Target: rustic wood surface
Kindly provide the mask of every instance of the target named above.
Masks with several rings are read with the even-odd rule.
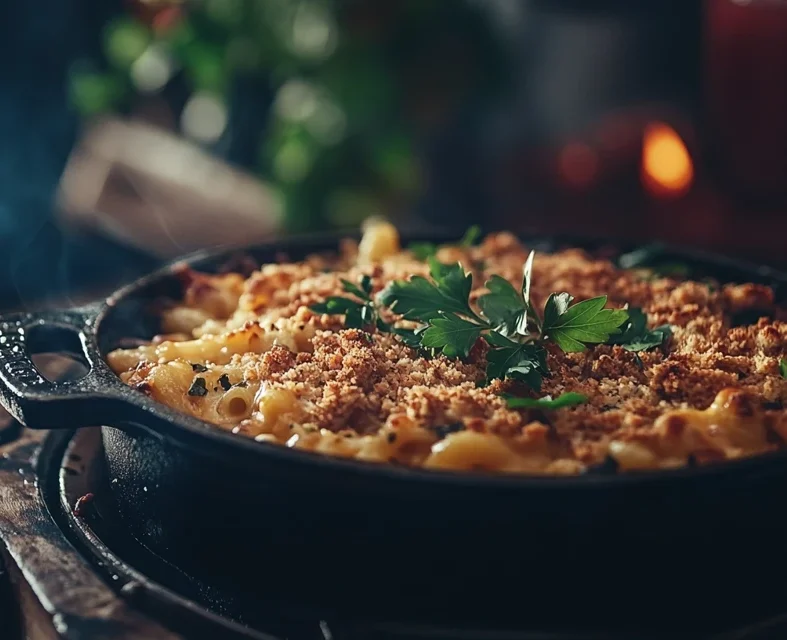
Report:
[[[34,639],[54,637],[75,640],[84,638],[122,640],[141,639],[176,640],[180,637],[131,609],[128,604],[103,583],[89,563],[69,544],[49,515],[39,491],[35,475],[35,455],[46,432],[26,430],[19,439],[0,448],[0,538],[5,550],[6,564],[23,568],[12,582],[24,615],[23,628],[34,632],[26,636]],[[50,628],[61,635],[47,635]]]

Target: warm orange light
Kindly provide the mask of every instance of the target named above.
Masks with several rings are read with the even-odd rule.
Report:
[[[694,177],[694,170],[692,161],[686,145],[674,129],[663,123],[651,123],[645,129],[643,139],[642,176],[645,187],[654,195],[662,197],[674,197],[684,194],[690,186]]]

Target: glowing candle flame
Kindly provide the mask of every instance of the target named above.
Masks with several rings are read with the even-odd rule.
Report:
[[[661,197],[674,197],[682,195],[689,189],[694,177],[694,168],[688,149],[676,131],[664,123],[651,123],[645,129],[643,139],[642,170],[643,183],[651,194]]]

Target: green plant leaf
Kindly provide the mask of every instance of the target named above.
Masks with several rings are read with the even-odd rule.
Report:
[[[782,358],[779,362],[779,367],[782,378],[787,379],[787,360],[786,360]]]
[[[421,348],[421,334],[427,329],[429,325],[423,325],[415,329],[397,328],[393,328],[392,332],[396,335],[408,346],[415,348]]]
[[[310,306],[310,310],[320,313],[336,315],[346,313],[351,309],[362,306],[362,303],[346,298],[335,296],[327,298],[323,303],[316,303]]]
[[[450,244],[439,245],[428,242],[413,242],[407,247],[413,254],[417,260],[426,261],[430,258],[434,257],[441,247],[453,246]],[[456,245],[463,248],[467,248],[475,245],[481,237],[482,233],[479,226],[475,225],[470,227]]]
[[[567,407],[575,406],[588,402],[588,397],[582,394],[571,392],[566,392],[554,399],[549,396],[539,399],[505,396],[508,408],[514,409],[531,408],[546,410],[554,410]]]
[[[487,364],[486,377],[488,381],[498,378],[502,379],[509,378],[519,379],[527,383],[532,389],[540,389],[542,378],[547,373],[546,362],[546,353],[543,348],[532,343],[522,344],[511,340],[495,332],[491,332],[484,337],[492,347],[487,354]]]
[[[480,336],[483,328],[454,314],[446,314],[430,321],[429,326],[422,334],[421,343],[425,348],[440,349],[446,355],[450,357],[462,356],[467,357],[471,349]]]
[[[356,285],[348,281],[349,280],[342,279],[341,282],[343,290],[346,292],[356,296],[357,297],[362,300],[368,300],[368,294]]]
[[[645,351],[652,348],[660,346],[666,342],[672,334],[671,326],[667,325],[660,325],[639,338],[637,338],[626,344],[621,345],[626,351],[634,352]]]
[[[628,318],[628,313],[624,310],[604,309],[608,297],[604,296],[592,298],[570,306],[571,296],[564,293],[550,295],[545,307],[542,337],[551,339],[565,352],[577,352],[584,351],[587,344],[596,344],[606,342],[614,334],[619,333],[619,328]]]
[[[525,263],[523,270],[523,275],[522,294],[526,308],[530,310],[530,295],[532,272],[533,264],[535,255],[535,251],[531,251]]]
[[[371,293],[372,287],[372,281],[370,275],[363,275],[360,282],[360,286],[362,290],[366,295],[365,299],[369,300],[369,297]]]
[[[366,309],[365,305],[358,305],[348,309],[345,313],[345,321],[344,323],[347,328],[353,328],[362,329],[369,323],[365,321],[365,314],[364,312]]]
[[[459,242],[458,246],[466,248],[470,247],[476,244],[482,235],[480,226],[474,225],[467,230]]]
[[[662,325],[649,331],[647,327],[647,317],[640,307],[632,307],[627,309],[628,319],[621,327],[621,333],[610,337],[607,343],[619,345],[630,352],[638,352],[662,345],[671,336],[672,332],[670,325]]]
[[[408,281],[391,281],[378,296],[378,302],[409,320],[427,321],[439,317],[441,312],[473,316],[468,300],[472,284],[472,275],[466,274],[459,263],[452,265],[443,265],[433,258],[430,261],[430,271],[434,283],[420,276],[414,276]]]
[[[482,296],[478,299],[478,306],[495,331],[507,336],[522,335],[527,335],[527,308],[518,291],[506,279],[494,274],[484,285],[491,292]]]
[[[425,321],[439,316],[440,305],[443,300],[440,292],[434,284],[420,276],[414,276],[408,281],[390,281],[378,295],[378,302],[407,319]],[[461,311],[462,309],[450,308],[445,311]]]
[[[425,242],[418,242],[416,243],[412,243],[407,247],[413,254],[416,259],[421,261],[425,261],[436,254],[439,248],[436,244]]]
[[[562,314],[565,314],[574,297],[565,292],[561,293],[552,293],[549,297],[545,306],[543,322],[543,327],[547,327],[553,325]]]
[[[370,297],[371,287],[371,278],[365,274],[360,280],[360,286],[344,279],[341,280],[343,290],[358,299],[338,296],[331,296],[323,302],[314,304],[309,307],[312,311],[334,315],[345,315],[344,327],[364,329],[371,327],[375,327],[380,331],[386,332],[390,331],[390,326],[381,319],[373,302]]]

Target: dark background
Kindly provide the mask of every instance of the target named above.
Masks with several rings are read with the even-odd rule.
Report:
[[[706,150],[714,132],[708,132],[705,57],[707,11],[710,5],[731,0],[643,0],[632,2],[609,0],[489,0],[509,62],[501,98],[487,105],[468,104],[454,121],[420,148],[421,158],[430,173],[428,186],[411,208],[421,219],[458,229],[480,220],[486,227],[535,228],[613,236],[629,227],[643,236],[695,244],[710,236],[723,251],[736,254],[736,244],[729,231],[735,218],[729,212],[717,226],[711,213],[699,217],[695,225],[680,226],[687,210],[715,211],[721,201],[743,219],[750,219],[748,202],[724,190],[725,180],[711,181],[714,198],[699,196],[681,205],[655,204],[643,196],[635,165],[596,193],[570,194],[548,177],[543,153],[574,137],[582,138],[609,114],[652,112],[648,117],[663,116],[665,107],[678,115],[674,122],[696,154],[700,178],[714,177]],[[40,0],[2,4],[0,27],[0,307],[38,304],[62,300],[75,292],[104,289],[144,273],[156,260],[104,238],[58,227],[53,218],[53,198],[62,170],[80,129],[80,120],[67,102],[67,78],[74,61],[100,56],[102,26],[124,7],[117,0]],[[784,220],[781,200],[773,200],[760,217],[765,227]],[[230,160],[243,162],[242,143],[244,130],[226,150]],[[755,233],[739,253],[758,256]],[[430,26],[436,40],[442,31],[439,24]],[[779,262],[773,250],[765,259]],[[718,238],[705,231],[718,227]]]
[[[0,173],[0,306],[9,306],[19,301],[29,303],[50,296],[60,296],[81,285],[103,280],[106,275],[122,280],[137,272],[137,256],[101,239],[69,235],[52,223],[52,200],[64,165],[77,134],[80,120],[67,103],[66,79],[68,70],[73,61],[98,51],[100,27],[112,13],[121,9],[120,3],[112,0],[37,0],[33,2],[3,2],[0,11]]]

